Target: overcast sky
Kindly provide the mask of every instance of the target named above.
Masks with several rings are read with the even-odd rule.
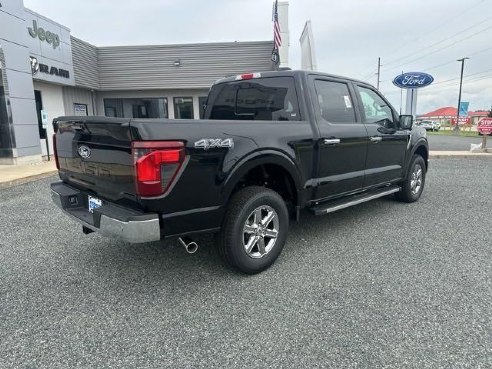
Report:
[[[492,103],[492,0],[291,0],[289,12],[290,32],[290,68],[300,68],[299,36],[307,19],[312,22],[319,71],[364,79],[375,85],[377,58],[382,57],[381,90],[392,102],[398,111],[400,107],[400,90],[391,84],[392,79],[402,71],[425,71],[435,76],[435,85],[419,90],[418,109],[419,114],[443,106],[457,106],[460,66],[456,59],[469,56],[466,66],[462,101],[470,101],[470,110],[489,109]],[[113,45],[187,43],[206,42],[268,40],[272,39],[271,0],[63,0],[24,0],[25,6],[70,28],[72,35],[98,46]]]

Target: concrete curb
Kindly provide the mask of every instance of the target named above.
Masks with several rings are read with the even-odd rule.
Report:
[[[492,158],[492,154],[488,153],[475,153],[464,151],[430,151],[429,156],[429,157],[433,159],[454,158],[464,158],[468,159],[473,158]]]
[[[41,179],[49,177],[55,175],[59,171],[55,170],[50,171],[34,175],[21,178],[18,178],[10,181],[4,182],[0,182],[0,189],[3,189],[11,187],[18,185],[27,183]]]

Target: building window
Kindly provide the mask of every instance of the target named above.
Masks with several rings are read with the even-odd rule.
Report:
[[[109,117],[134,118],[168,118],[167,98],[124,98],[120,99],[104,99],[104,103],[105,115]]]
[[[74,109],[74,115],[77,116],[86,116],[88,115],[87,104],[74,103],[73,105]]]
[[[108,106],[110,107],[105,107],[105,116],[108,117],[117,117],[117,112],[115,107],[114,107]]]
[[[175,97],[174,100],[174,105],[175,119],[194,119],[193,101],[193,97]]]
[[[105,116],[110,117],[123,117],[122,100],[120,99],[104,99],[104,104]]]
[[[200,97],[199,98],[199,115],[200,119],[204,119],[205,111],[206,107],[207,97],[206,96],[202,96]]]

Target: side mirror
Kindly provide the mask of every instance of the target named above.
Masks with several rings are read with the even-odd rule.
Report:
[[[404,129],[411,130],[413,125],[413,116],[411,115],[400,115],[400,125],[401,129]]]

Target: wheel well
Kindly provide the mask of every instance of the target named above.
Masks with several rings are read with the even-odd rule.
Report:
[[[294,209],[297,204],[297,193],[295,183],[289,172],[281,166],[274,164],[263,164],[249,170],[245,175],[243,175],[234,188],[232,194],[241,189],[252,185],[265,187],[273,190],[279,194],[283,198],[290,210]]]
[[[416,155],[420,155],[424,160],[426,165],[426,169],[428,166],[428,151],[425,147],[425,146],[422,145],[418,147],[415,152]]]

